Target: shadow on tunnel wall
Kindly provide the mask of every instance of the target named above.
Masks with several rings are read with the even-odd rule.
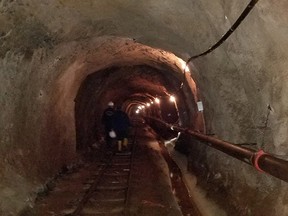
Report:
[[[88,149],[88,147],[92,145],[95,140],[101,140],[100,130],[97,126],[97,118],[96,112],[99,108],[100,104],[94,103],[97,98],[95,95],[101,87],[101,85],[95,85],[95,80],[89,76],[83,81],[78,91],[77,95],[74,101],[75,103],[75,116],[76,138],[76,151],[84,151]]]

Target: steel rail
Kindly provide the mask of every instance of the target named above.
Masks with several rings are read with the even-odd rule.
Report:
[[[130,167],[130,171],[129,173],[127,185],[127,189],[125,195],[125,199],[123,215],[130,215],[129,212],[129,204],[131,193],[131,187],[130,187],[132,179],[132,172],[134,159],[135,155],[136,143],[136,139],[138,128],[139,127],[136,127],[133,138],[131,150]]]
[[[281,159],[267,153],[262,150],[256,150],[240,146],[236,144],[225,141],[206,135],[194,131],[190,129],[172,125],[165,122],[159,119],[154,118],[150,117],[145,117],[146,120],[154,121],[169,129],[174,131],[179,132],[190,135],[198,140],[203,142],[207,145],[223,152],[254,167],[259,171],[269,174],[286,182],[288,182],[288,161]]]
[[[113,154],[109,155],[107,159],[108,159],[106,163],[101,165],[100,163],[97,176],[94,180],[92,184],[80,201],[77,206],[75,210],[70,214],[67,215],[71,216],[76,216],[80,215],[83,209],[88,202],[92,197],[96,189],[100,186],[101,182],[105,177],[104,176],[109,169],[109,168],[113,167],[113,161],[117,156],[116,154]],[[130,196],[130,192],[131,174],[131,170],[134,156],[135,146],[136,135],[137,129],[136,129],[132,140],[131,153],[129,163],[129,173],[127,179],[127,188],[125,192],[124,202],[123,209],[123,215],[129,215],[128,208],[128,200]]]
[[[69,214],[69,216],[76,216],[80,215],[81,212],[84,207],[91,197],[94,191],[97,187],[99,183],[103,177],[104,174],[108,167],[108,163],[103,166],[100,166],[98,171],[99,173],[97,177],[94,181],[90,188],[88,190],[80,201],[76,208],[73,212],[74,213]]]

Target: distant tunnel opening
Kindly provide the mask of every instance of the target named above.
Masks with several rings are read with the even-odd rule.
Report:
[[[88,75],[81,85],[75,99],[75,116],[76,128],[77,150],[85,150],[95,142],[99,141],[102,136],[101,116],[109,101],[113,101],[117,106],[121,106],[130,116],[141,115],[150,116],[163,119],[169,123],[178,123],[184,121],[187,125],[191,119],[184,119],[180,120],[189,108],[186,103],[185,96],[180,88],[181,82],[173,73],[173,71],[165,70],[160,70],[147,65],[133,65],[135,66],[112,67]]]

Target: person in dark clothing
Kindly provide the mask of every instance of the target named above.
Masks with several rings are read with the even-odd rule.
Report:
[[[101,121],[104,126],[105,134],[105,140],[108,148],[112,149],[113,139],[109,133],[114,129],[113,126],[115,110],[114,108],[114,104],[113,102],[109,102],[108,104],[108,108],[105,109],[102,116]]]
[[[124,112],[121,109],[121,107],[117,107],[115,112],[114,115],[114,121],[113,126],[117,136],[118,146],[118,151],[122,151],[122,147],[125,148],[127,148],[128,142],[128,133],[130,125],[130,121],[128,115]]]

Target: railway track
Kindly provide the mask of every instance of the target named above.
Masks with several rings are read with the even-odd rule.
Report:
[[[129,151],[118,153],[106,153],[101,161],[98,154],[91,163],[86,163],[75,172],[63,176],[59,181],[53,190],[49,191],[49,196],[40,198],[38,204],[34,210],[34,215],[49,216],[94,216],[115,215],[119,216],[124,215],[161,215],[198,215],[189,209],[183,212],[183,202],[179,203],[180,207],[175,203],[174,184],[171,191],[170,185],[164,170],[164,165],[159,152],[152,150],[152,146],[157,149],[157,147],[154,136],[146,129],[134,125],[134,137],[129,140]],[[134,141],[137,136],[137,145]],[[176,195],[180,193],[175,189]],[[177,174],[173,170],[173,176]],[[136,130],[138,130],[138,134],[136,137]],[[149,143],[147,147],[146,143]]]
[[[98,169],[94,173],[90,179],[86,182],[89,187],[84,195],[73,212],[66,215],[73,216],[85,216],[120,215],[127,215],[127,204],[129,197],[129,186],[131,173],[131,169],[133,165],[133,155],[135,147],[135,143],[136,131],[135,132],[134,138],[129,142],[127,150],[122,152],[116,153],[108,152],[102,160],[103,162],[99,164]]]

